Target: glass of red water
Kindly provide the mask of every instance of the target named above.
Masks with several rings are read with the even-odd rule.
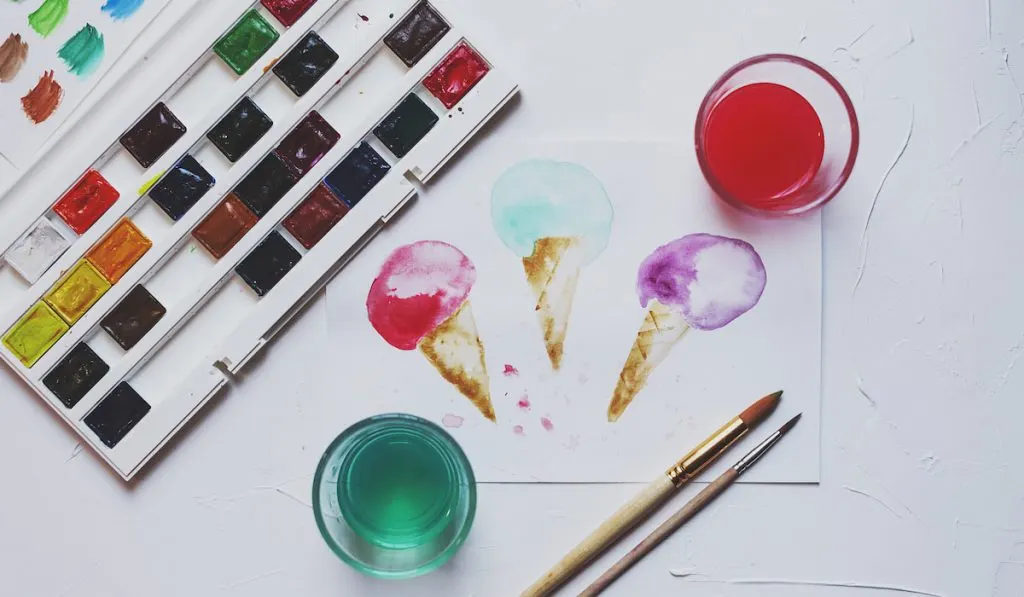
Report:
[[[713,189],[723,200],[740,209],[761,214],[786,215],[802,213],[822,205],[837,194],[851,174],[859,148],[859,127],[854,107],[846,91],[834,77],[818,65],[803,58],[784,54],[766,54],[748,59],[732,67],[717,80],[702,102],[696,122],[695,139],[698,161],[705,177]]]

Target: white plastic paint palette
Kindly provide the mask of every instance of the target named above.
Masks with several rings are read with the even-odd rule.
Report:
[[[6,248],[0,270],[1,355],[124,479],[130,479],[183,424],[259,351],[318,288],[416,194],[414,183],[426,183],[518,89],[471,38],[435,5],[414,0],[318,1],[312,1],[297,21],[258,5],[233,15],[201,55],[183,58],[180,77],[146,107],[74,181],[55,181],[51,202],[1,214],[0,247]]]

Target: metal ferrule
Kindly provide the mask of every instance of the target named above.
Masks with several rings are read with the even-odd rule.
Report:
[[[763,457],[774,445],[780,441],[784,434],[782,429],[774,433],[747,454],[733,467],[739,474],[743,473]]]
[[[737,416],[704,442],[695,448],[666,472],[675,487],[679,487],[700,473],[722,453],[746,433],[749,427]]]

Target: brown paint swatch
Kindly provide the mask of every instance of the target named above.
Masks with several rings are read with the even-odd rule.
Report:
[[[27,117],[36,124],[40,124],[50,117],[59,106],[63,97],[63,88],[54,78],[54,70],[45,71],[37,84],[28,94],[21,98],[23,109]]]
[[[193,232],[195,239],[207,249],[214,258],[219,260],[226,255],[257,222],[258,218],[239,200],[235,194],[231,193],[222,203],[217,206]]]
[[[27,43],[23,42],[20,34],[10,34],[6,40],[0,46],[0,82],[5,83],[14,79],[21,69],[27,57],[29,47]]]

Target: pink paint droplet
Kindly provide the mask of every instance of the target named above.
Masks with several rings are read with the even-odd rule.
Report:
[[[463,426],[464,421],[463,417],[452,414],[447,414],[443,417],[442,422],[443,426],[447,428],[459,428]]]
[[[525,431],[522,425],[516,425],[513,429],[514,434],[518,436],[525,436]]]
[[[517,406],[522,410],[528,412],[531,408],[531,403],[528,397],[525,395],[517,401]]]
[[[545,430],[550,432],[554,430],[554,426],[551,420],[547,417],[541,417],[541,424]]]
[[[518,376],[519,372],[517,368],[510,364],[505,364],[503,374],[507,377],[511,377]]]

